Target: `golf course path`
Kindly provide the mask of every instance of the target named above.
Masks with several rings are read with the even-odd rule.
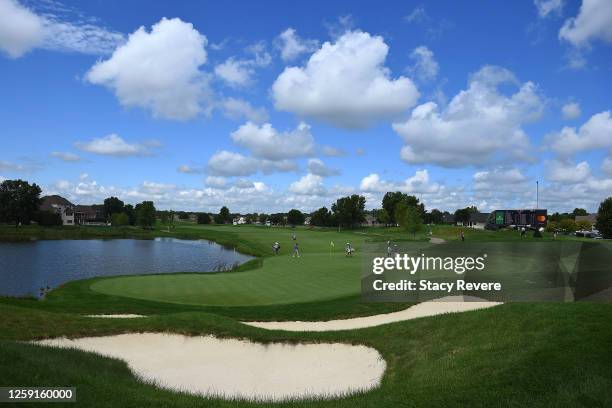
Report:
[[[314,332],[348,330],[372,327],[397,322],[449,313],[465,312],[474,310],[483,309],[502,304],[501,302],[484,301],[476,297],[464,296],[449,296],[417,304],[402,311],[363,317],[347,319],[324,321],[289,321],[267,322],[241,322],[247,325],[270,330],[299,331],[309,331]]]
[[[446,243],[446,240],[442,239],[443,238],[431,237],[430,239],[430,243],[437,244],[441,244]]]

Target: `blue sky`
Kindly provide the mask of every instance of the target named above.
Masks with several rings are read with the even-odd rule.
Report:
[[[241,212],[313,210],[351,192],[366,195],[369,209],[379,207],[384,191],[399,190],[418,196],[430,208],[451,210],[471,204],[485,210],[506,207],[535,207],[535,180],[540,182],[540,206],[555,211],[584,207],[593,212],[602,199],[612,194],[612,121],[610,117],[612,80],[612,3],[604,0],[542,0],[515,2],[395,2],[379,6],[366,1],[308,2],[147,2],[0,0],[0,86],[2,90],[0,179],[23,178],[40,184],[46,194],[58,193],[77,203],[95,203],[112,194],[133,203],[152,198],[159,208],[216,211],[222,204]]]

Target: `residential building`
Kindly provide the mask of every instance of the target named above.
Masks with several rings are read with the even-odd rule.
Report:
[[[457,222],[457,225],[461,225],[469,227],[476,229],[485,229],[490,213],[484,213],[479,212],[470,214],[470,219],[467,223],[463,223]]]
[[[76,225],[107,225],[107,222],[104,216],[104,205],[75,205],[74,208],[74,219]]]
[[[233,225],[239,225],[246,224],[246,220],[245,217],[240,216],[233,218]]]
[[[378,221],[374,216],[370,214],[367,214],[366,213],[364,222],[362,222],[361,226],[366,227],[370,227],[379,226],[381,225]]]
[[[74,208],[74,204],[73,204],[66,199],[58,195],[51,195],[42,197],[41,202],[39,209],[42,211],[46,211],[56,213],[60,215],[62,220],[62,225],[73,225],[75,224],[73,208]]]
[[[576,222],[583,221],[587,221],[591,223],[592,227],[592,229],[595,229],[595,225],[597,221],[597,219],[598,213],[591,213],[585,216],[576,216],[575,219]]]

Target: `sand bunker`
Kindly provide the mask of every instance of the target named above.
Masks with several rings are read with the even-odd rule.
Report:
[[[135,314],[100,314],[96,315],[87,315],[84,317],[97,318],[142,318],[147,317],[147,316]]]
[[[244,324],[256,327],[272,330],[299,331],[329,331],[348,330],[364,328],[419,318],[442,314],[464,312],[492,307],[501,304],[500,302],[483,301],[479,298],[466,296],[450,296],[430,301],[423,302],[402,311],[363,317],[347,319],[326,321],[317,321],[313,322],[305,321],[263,322],[243,322]]]
[[[193,337],[153,333],[142,333],[74,339],[52,339],[35,342],[36,344],[66,348],[74,348],[124,360],[137,376],[148,382],[153,382],[161,387],[195,394],[265,401],[277,401],[289,398],[302,399],[311,397],[332,398],[377,387],[380,383],[386,366],[385,362],[376,350],[368,347],[335,343],[290,345],[281,343],[259,344],[244,340],[220,339],[210,336]]]

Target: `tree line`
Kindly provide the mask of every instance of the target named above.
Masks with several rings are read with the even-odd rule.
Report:
[[[19,180],[4,180],[0,185],[0,223],[10,223],[16,226],[29,224],[34,221],[42,225],[61,225],[61,215],[40,210],[41,200],[40,195],[42,190],[37,184]],[[382,208],[369,212],[381,225],[398,225],[414,235],[419,231],[423,223],[430,224],[442,223],[445,214],[437,209],[427,210],[417,197],[397,191],[385,193],[382,202]],[[157,211],[153,201],[144,201],[136,205],[126,204],[117,197],[112,196],[105,199],[103,203],[103,211],[106,222],[114,226],[138,226],[149,229],[153,228],[158,217],[164,224],[173,225],[175,211]],[[366,197],[356,194],[336,199],[329,209],[324,206],[309,214],[310,220],[309,225],[323,227],[353,228],[361,225],[365,220],[368,213],[365,209]],[[573,232],[580,229],[587,230],[591,228],[590,222],[583,220],[576,222],[575,217],[588,214],[587,210],[576,208],[570,213],[555,213],[550,215],[547,228],[551,231]],[[287,213],[261,214],[255,213],[244,215],[246,223],[268,223],[279,225],[301,225],[305,223],[306,214],[297,209],[292,209]],[[612,238],[612,196],[600,203],[598,210],[598,216],[595,226],[605,238]],[[217,214],[195,213],[199,224],[208,224],[212,222],[219,224],[231,223],[238,214],[232,214],[227,206],[223,206]],[[471,214],[479,212],[476,206],[456,210],[454,220],[461,223],[469,222]],[[180,210],[177,214],[179,219],[189,219],[189,213]]]

